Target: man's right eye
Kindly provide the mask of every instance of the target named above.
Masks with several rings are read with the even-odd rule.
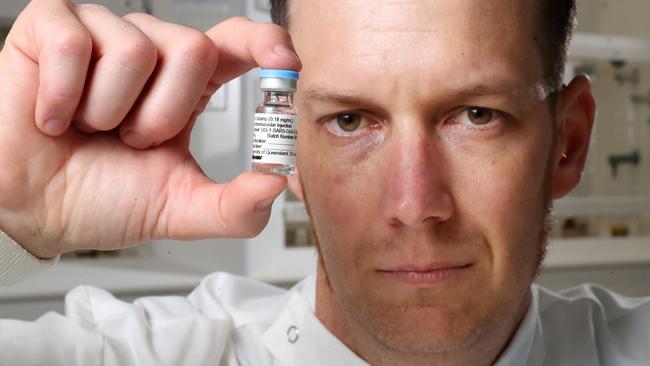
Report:
[[[347,113],[343,113],[331,115],[330,117],[324,118],[324,124],[330,132],[341,137],[357,135],[359,133],[371,123],[368,120],[363,114],[349,112]]]
[[[357,114],[349,113],[347,114],[342,114],[335,117],[338,127],[342,130],[346,132],[352,132],[358,129],[362,121],[362,117]]]

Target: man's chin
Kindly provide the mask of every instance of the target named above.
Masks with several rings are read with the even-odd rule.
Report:
[[[475,311],[459,313],[458,309],[436,306],[402,306],[371,310],[367,312],[368,316],[363,325],[369,333],[373,335],[384,347],[393,352],[413,354],[435,354],[452,353],[468,349],[478,342],[481,335],[490,328],[491,319],[481,316],[484,312]]]

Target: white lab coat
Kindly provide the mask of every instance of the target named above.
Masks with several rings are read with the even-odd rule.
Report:
[[[0,365],[84,365],[175,365],[255,365],[302,365],[367,365],[326,329],[314,315],[315,291],[315,276],[310,276],[289,291],[225,273],[209,275],[188,297],[144,297],[131,304],[116,299],[106,291],[90,287],[78,287],[66,296],[66,316],[50,312],[34,322],[0,320]],[[497,362],[497,366],[514,365],[571,365],[650,365],[650,298],[638,299],[625,298],[595,286],[583,286],[557,294],[532,285],[533,302],[511,343]]]

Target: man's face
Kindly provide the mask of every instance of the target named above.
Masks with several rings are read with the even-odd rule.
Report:
[[[430,1],[292,0],[290,16],[293,42],[304,64],[296,100],[300,115],[298,165],[324,268],[338,312],[390,349],[409,352],[454,351],[479,341],[495,328],[513,327],[527,305],[529,288],[543,252],[545,220],[548,203],[548,163],[553,151],[553,120],[549,106],[540,94],[543,78],[533,1],[496,1],[448,0]]]

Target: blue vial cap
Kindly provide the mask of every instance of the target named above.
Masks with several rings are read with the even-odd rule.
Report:
[[[261,78],[281,78],[297,80],[299,79],[299,73],[295,71],[288,70],[268,69],[260,69],[258,76]]]

